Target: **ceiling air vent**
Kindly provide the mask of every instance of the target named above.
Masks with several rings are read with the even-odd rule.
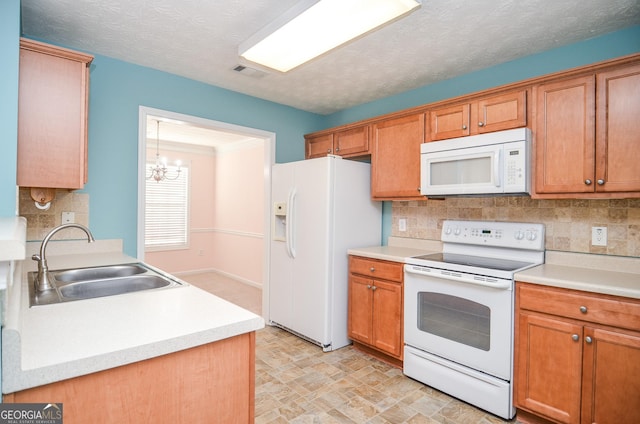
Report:
[[[237,65],[237,66],[233,68],[233,70],[246,76],[254,78],[261,78],[268,74],[266,72],[256,69],[243,65]]]

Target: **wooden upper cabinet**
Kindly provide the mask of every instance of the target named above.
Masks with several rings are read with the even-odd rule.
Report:
[[[369,125],[365,125],[357,127],[343,130],[339,130],[328,134],[314,135],[309,135],[305,136],[306,152],[306,159],[326,156],[329,154],[333,154],[345,157],[349,157],[366,155],[370,153],[369,146]]]
[[[334,133],[334,150],[336,155],[343,156],[361,155],[370,153],[369,146],[369,125],[358,127],[346,130],[338,131]]]
[[[636,197],[640,196],[640,172],[637,165],[637,159],[640,155],[640,122],[637,118],[640,114],[640,65],[636,64],[596,74],[540,85],[535,88],[536,107],[535,134],[535,197],[543,198],[564,197],[609,197],[615,196]]]
[[[640,171],[638,164],[640,153],[640,64],[616,70],[597,74],[596,86],[597,88],[596,103],[596,153],[595,188],[596,192],[640,192]]]
[[[425,113],[417,113],[411,115],[385,120],[372,124],[372,199],[380,200],[425,199],[420,194],[420,145],[424,142],[425,130]]]
[[[470,135],[470,130],[469,126],[470,118],[470,104],[464,104],[440,108],[429,111],[430,127],[430,136],[429,140],[433,141],[446,139],[466,136]]]
[[[316,136],[305,136],[306,159],[310,159],[314,158],[327,156],[329,154],[333,154],[333,133],[329,134],[322,135]]]
[[[535,138],[535,154],[536,158],[535,179],[535,193],[561,193],[565,192],[580,193],[593,192],[595,157],[594,145],[595,137],[595,77],[591,75],[537,86],[534,93],[536,103]]]
[[[429,118],[430,128],[429,141],[434,141],[527,126],[527,109],[526,105],[527,101],[526,91],[525,89],[479,99],[471,102],[429,110]]]
[[[80,189],[87,182],[87,123],[89,80],[89,65],[93,59],[92,56],[21,38],[20,45],[18,124],[17,185],[26,187]]]

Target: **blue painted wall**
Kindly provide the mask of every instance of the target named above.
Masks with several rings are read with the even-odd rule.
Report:
[[[126,253],[136,256],[138,106],[142,105],[260,129],[277,133],[276,162],[285,162],[302,159],[304,155],[303,134],[314,131],[524,79],[640,51],[640,25],[617,32],[531,56],[356,107],[326,116],[320,116],[155,70],[97,55],[91,67],[89,130],[89,182],[83,191],[90,194],[90,225],[97,238],[123,238]],[[15,211],[15,170],[17,127],[17,80],[19,16],[19,0],[1,0],[0,5],[0,87],[3,91],[0,100],[0,115],[0,141],[3,153],[0,157],[0,216],[13,216]],[[385,241],[390,230],[391,210],[390,203],[385,203],[383,218],[383,237]]]
[[[17,207],[16,194],[16,168],[17,148],[18,84],[19,45],[20,27],[20,0],[1,0],[0,5],[0,153],[0,216],[5,217],[15,216]]]
[[[123,238],[125,253],[136,256],[137,213],[138,111],[141,105],[259,129],[276,133],[276,162],[287,162],[304,158],[303,134],[322,128],[324,117],[289,107],[244,95],[163,72],[102,56],[96,55],[91,67],[89,115],[89,181],[83,191],[90,194],[90,227],[97,238]]]

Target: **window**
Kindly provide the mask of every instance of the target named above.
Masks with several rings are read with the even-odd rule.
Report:
[[[146,181],[145,228],[145,250],[167,250],[188,248],[189,186],[189,167],[182,164],[179,176],[176,180],[165,180],[158,182],[152,179]],[[177,166],[167,165],[169,175],[176,175]]]

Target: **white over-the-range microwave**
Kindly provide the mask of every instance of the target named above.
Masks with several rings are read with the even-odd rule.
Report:
[[[421,194],[434,197],[442,196],[471,195],[530,194],[530,157],[531,131],[527,128],[514,129],[459,138],[425,143],[421,144]]]

